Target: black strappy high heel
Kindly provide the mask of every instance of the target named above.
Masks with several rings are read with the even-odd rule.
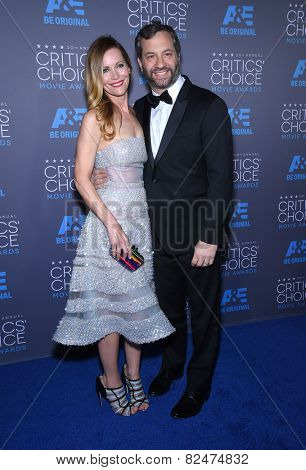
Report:
[[[116,388],[107,388],[103,385],[102,380],[102,376],[98,376],[96,379],[96,391],[99,397],[100,405],[102,407],[102,398],[106,399],[110,405],[114,413],[123,416],[129,416],[133,415],[132,410],[132,406],[129,402],[126,395],[126,388],[122,385]]]
[[[124,364],[122,370],[122,381],[126,383],[126,385],[130,394],[130,403],[132,407],[135,407],[139,409],[139,407],[143,404],[148,404],[149,406],[149,399],[147,395],[145,394],[142,383],[141,378],[135,379],[129,379],[126,374],[125,370],[126,368],[126,364]],[[142,411],[146,411],[146,409],[144,410],[139,410]]]

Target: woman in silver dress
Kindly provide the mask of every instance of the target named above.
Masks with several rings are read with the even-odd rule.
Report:
[[[68,301],[65,314],[59,323],[53,339],[65,345],[85,345],[97,342],[104,373],[96,378],[96,388],[101,402],[101,397],[106,398],[116,414],[129,416],[149,408],[149,401],[144,392],[140,377],[141,344],[155,341],[173,334],[174,329],[160,309],[155,293],[153,273],[151,235],[145,191],[143,181],[143,165],[147,158],[142,129],[128,103],[128,89],[132,67],[128,55],[122,46],[111,36],[101,36],[89,48],[86,65],[86,83],[89,111],[84,115],[78,139],[75,167],[75,181],[76,187],[89,209],[79,240],[76,256],[74,260]],[[118,262],[119,258],[127,259],[131,257],[131,245],[136,245],[140,254],[145,258],[144,264],[134,272],[126,269]],[[95,190],[90,177],[94,167],[105,168],[109,177],[102,189]],[[120,334],[124,337],[126,363],[123,367],[121,377],[118,368],[118,357]]]

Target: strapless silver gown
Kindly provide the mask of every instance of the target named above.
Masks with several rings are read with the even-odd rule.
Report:
[[[109,255],[110,242],[104,225],[91,210],[88,214],[80,235],[76,256],[74,260],[69,295],[64,315],[60,321],[53,338],[57,342],[67,345],[85,345],[93,343],[109,334],[116,332],[122,335],[129,341],[140,344],[156,341],[173,333],[174,329],[160,309],[155,293],[152,258],[151,234],[146,197],[143,180],[143,165],[147,158],[144,137],[134,137],[114,141],[107,147],[96,154],[95,167],[107,169],[108,181],[98,192],[102,200],[114,215],[127,235],[131,244],[135,244],[145,259],[144,265],[134,272],[128,271]]]

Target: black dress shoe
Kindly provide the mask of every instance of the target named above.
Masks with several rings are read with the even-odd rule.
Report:
[[[178,419],[183,419],[191,417],[197,415],[201,411],[203,404],[204,400],[197,398],[193,393],[187,393],[189,394],[184,394],[177,404],[174,407],[171,412],[171,417]]]
[[[149,396],[160,396],[167,393],[170,390],[173,379],[162,373],[159,373],[153,380],[149,387],[148,392]]]

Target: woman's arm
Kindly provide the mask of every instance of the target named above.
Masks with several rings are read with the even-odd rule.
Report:
[[[113,255],[118,257],[122,253],[123,257],[131,256],[131,251],[128,239],[116,219],[103,202],[99,196],[94,186],[91,181],[91,177],[95,162],[96,154],[101,137],[100,129],[96,119],[96,115],[94,110],[90,110],[84,115],[77,143],[77,149],[75,165],[75,186],[86,204],[95,214],[105,226],[107,230],[112,248]]]

